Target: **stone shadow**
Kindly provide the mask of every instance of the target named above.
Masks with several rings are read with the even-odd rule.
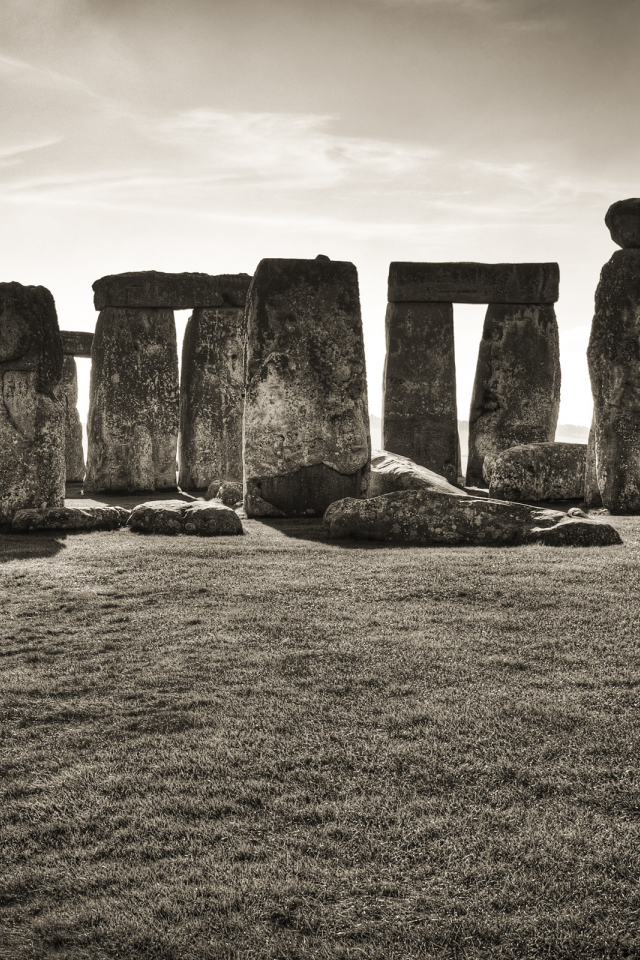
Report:
[[[14,560],[21,561],[35,559],[52,558],[66,548],[65,541],[68,533],[61,531],[35,531],[27,534],[0,532],[0,564]]]

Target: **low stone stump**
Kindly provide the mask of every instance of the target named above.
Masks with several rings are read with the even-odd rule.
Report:
[[[229,507],[214,501],[205,502],[201,501],[189,502],[178,500],[159,500],[142,503],[134,508],[129,518],[128,523],[132,530],[143,533],[173,535],[182,534],[203,536],[234,535],[243,533],[242,524],[237,514]]]
[[[454,486],[443,476],[418,464],[406,457],[384,450],[372,452],[370,481],[367,493],[367,499],[398,491],[424,489],[448,494],[452,496],[465,497],[470,496],[463,490]]]
[[[484,457],[483,476],[489,487],[489,496],[493,499],[509,501],[543,501],[583,499],[584,492],[587,445],[578,443],[561,443],[551,442],[518,445],[510,448],[497,455]]]
[[[347,498],[330,505],[324,516],[323,524],[329,539],[349,538],[421,544],[497,546],[537,543],[555,546],[603,546],[623,543],[613,526],[580,516],[570,516],[559,511],[496,500],[457,496],[426,490],[408,490],[365,500]]]
[[[79,508],[55,507],[42,510],[32,509],[21,509],[14,515],[11,525],[11,531],[23,533],[46,530],[55,531],[76,531],[113,530],[125,525],[131,512],[123,507],[115,506]]]

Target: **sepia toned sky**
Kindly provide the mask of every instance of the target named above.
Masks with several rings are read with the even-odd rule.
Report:
[[[640,3],[636,0],[0,0],[0,258],[2,279],[49,286],[55,297],[62,329],[94,329],[91,283],[102,275],[130,270],[252,272],[262,257],[315,257],[318,253],[355,262],[359,272],[366,345],[371,413],[380,414],[387,271],[390,260],[559,261],[561,276],[559,318],[563,383],[560,422],[590,424],[591,400],[585,354],[599,269],[615,249],[602,218],[614,200],[640,195]],[[459,419],[467,418],[484,307],[455,307]]]

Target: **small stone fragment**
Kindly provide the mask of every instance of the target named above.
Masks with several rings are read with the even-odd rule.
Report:
[[[125,525],[131,512],[119,506],[74,508],[62,507],[48,508],[43,510],[25,509],[19,511],[14,515],[11,526],[12,532],[30,532],[42,530],[75,531],[106,530],[113,530]]]
[[[323,513],[328,504],[347,495],[364,495],[369,477],[370,441],[364,349],[356,268],[350,263],[337,261],[265,259],[259,264],[247,297],[246,388],[244,412],[244,446],[245,508],[248,516],[304,516]]]
[[[467,486],[484,486],[482,469],[484,458],[514,446],[524,444],[554,442],[560,399],[560,371],[558,327],[553,305],[527,304],[488,304],[480,346],[469,417],[469,452],[466,480]]]
[[[485,458],[484,475],[489,484],[489,496],[493,499],[509,501],[545,501],[578,499],[583,497],[587,445],[578,443],[560,443],[552,442],[521,445],[512,447],[492,457]]]
[[[251,279],[248,274],[219,275],[213,276],[202,273],[164,273],[156,271],[139,271],[106,276],[93,283],[95,310],[102,310],[108,307],[151,308],[176,310],[228,306],[244,307],[247,292]]]
[[[237,483],[228,481],[220,484],[217,494],[218,499],[227,506],[232,507],[243,500],[243,487],[242,483]]]
[[[388,303],[386,317],[386,356],[383,380],[382,440],[385,449],[404,456],[456,484],[459,472],[455,357],[454,346],[453,305],[449,303],[403,303]]]
[[[609,230],[613,241],[622,248],[640,248],[640,198],[630,198],[625,200],[617,201],[610,206],[605,216],[605,223]]]
[[[402,301],[513,304],[552,304],[559,299],[559,268],[557,263],[509,263],[505,264],[466,262],[391,262],[388,283],[388,300],[393,303]]]
[[[187,502],[179,500],[160,500],[146,502],[135,507],[128,520],[128,524],[133,530],[145,533],[175,535],[181,533],[200,536],[235,535],[243,533],[242,523],[235,511],[220,503],[213,501],[208,502],[196,501]]]

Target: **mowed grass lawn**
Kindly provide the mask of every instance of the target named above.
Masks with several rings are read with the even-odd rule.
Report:
[[[603,549],[437,548],[327,541],[318,522],[245,522],[246,536],[232,538],[146,537],[129,532],[0,538],[2,673],[0,952],[2,958],[359,958],[599,958],[640,956],[639,622],[640,518],[613,518],[625,545]]]

